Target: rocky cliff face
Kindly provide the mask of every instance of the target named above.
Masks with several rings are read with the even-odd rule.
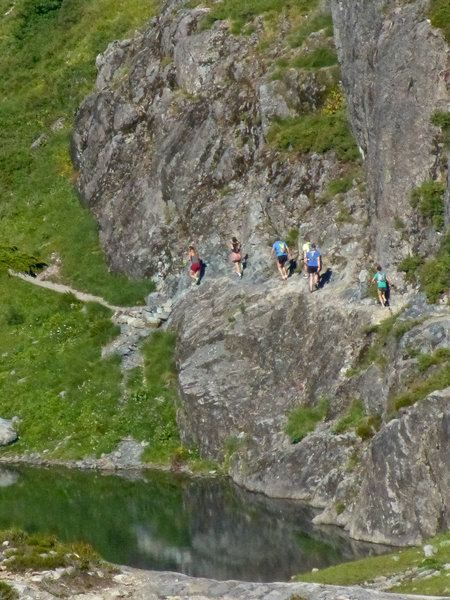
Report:
[[[447,169],[446,153],[437,140],[438,129],[431,124],[431,116],[437,109],[447,111],[450,86],[450,53],[442,34],[434,28],[426,17],[427,1],[401,2],[384,0],[355,2],[343,0],[331,0],[336,43],[342,69],[343,82],[349,98],[349,109],[354,132],[366,159],[366,170],[371,197],[371,212],[375,226],[376,254],[383,263],[391,264],[412,251],[428,251],[439,243],[439,237],[420,220],[410,204],[411,191],[427,179],[445,178]],[[403,221],[408,235],[392,228],[395,219]]]
[[[99,219],[100,234],[112,268],[136,276],[154,274],[162,293],[175,300],[170,324],[178,333],[177,355],[181,397],[179,423],[185,443],[198,445],[203,456],[227,461],[233,478],[244,486],[275,496],[303,499],[324,510],[317,520],[346,526],[354,538],[409,545],[449,524],[449,390],[435,394],[411,409],[396,410],[393,399],[413,385],[420,353],[450,349],[448,306],[431,307],[400,281],[392,298],[393,311],[403,309],[384,338],[370,330],[389,314],[367,296],[367,282],[373,259],[390,261],[416,247],[432,248],[438,235],[420,224],[409,208],[409,191],[432,172],[443,171],[442,149],[436,150],[429,114],[449,99],[442,73],[447,61],[445,41],[424,18],[422,1],[395,7],[389,3],[333,1],[333,17],[353,129],[365,158],[367,191],[360,171],[340,161],[335,153],[281,153],[267,142],[272,119],[294,117],[324,109],[324,99],[334,85],[335,67],[308,69],[289,68],[281,78],[275,75],[276,60],[283,56],[290,24],[282,16],[268,51],[261,43],[265,35],[263,20],[256,18],[251,36],[233,36],[223,20],[205,30],[200,26],[208,8],[185,9],[180,2],[170,2],[140,37],[112,44],[98,60],[99,73],[96,89],[79,110],[73,140],[73,158],[80,171],[79,194]],[[290,233],[294,258],[305,239],[317,241],[324,256],[325,273],[320,291],[311,295],[300,273],[293,273],[288,282],[280,281],[269,256],[270,244]],[[293,408],[314,406],[327,403],[326,415],[314,431],[293,445],[284,431]],[[207,266],[201,285],[191,287],[184,267],[185,247],[195,241]],[[367,436],[338,425],[356,400],[375,424]],[[232,234],[242,239],[248,261],[243,280],[235,279],[227,247]],[[310,53],[319,46],[333,46],[323,30],[311,33],[296,54]],[[332,195],[329,184],[346,176],[351,184]],[[398,233],[392,220],[402,218],[408,235]]]

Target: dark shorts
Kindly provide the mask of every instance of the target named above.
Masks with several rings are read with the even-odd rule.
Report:
[[[277,257],[278,263],[282,266],[286,263],[288,259],[287,255],[280,255],[278,256]]]
[[[190,270],[195,273],[201,271],[201,263],[199,262],[197,263],[191,264]]]
[[[318,266],[309,266],[309,264],[307,268],[309,274],[310,273],[317,273],[318,271]]]

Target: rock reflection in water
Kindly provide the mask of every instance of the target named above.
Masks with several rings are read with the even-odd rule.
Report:
[[[0,468],[0,488],[7,487],[13,485],[17,482],[19,478],[19,474],[12,470],[4,468]]]
[[[296,502],[272,499],[244,491],[225,479],[193,479],[162,472],[146,472],[132,478],[58,469],[19,468],[0,472],[0,480],[16,482],[0,489],[0,528],[19,527],[29,532],[52,532],[65,541],[82,540],[90,543],[107,559],[113,562],[148,569],[173,570],[192,575],[222,579],[235,579],[259,581],[288,580],[293,574],[386,550],[382,547],[351,541],[341,530],[314,526],[310,523],[315,511]]]
[[[232,578],[257,581],[287,580],[294,574],[386,551],[385,547],[375,546],[349,539],[342,530],[332,527],[316,527],[311,522],[317,511],[298,502],[268,498],[262,495],[249,493],[228,482],[224,485],[222,481],[210,481],[206,485],[193,483],[185,492],[185,500],[191,507],[190,530],[192,547],[195,557],[189,574],[199,576],[205,572],[213,573],[216,579]]]

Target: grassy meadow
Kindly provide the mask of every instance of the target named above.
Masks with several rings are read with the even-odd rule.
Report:
[[[116,304],[127,305],[141,302],[154,285],[149,281],[134,282],[109,273],[99,244],[96,225],[86,209],[82,208],[74,191],[75,174],[69,156],[70,135],[75,112],[81,101],[91,90],[96,77],[95,60],[98,53],[104,51],[111,40],[124,37],[146,23],[159,7],[156,0],[105,1],[67,0],[0,0],[0,93],[2,100],[0,104],[0,238],[2,247],[15,247],[48,263],[54,252],[61,256],[63,278],[78,288],[104,297]],[[31,150],[31,144],[43,134],[48,140],[41,146]],[[60,128],[53,132],[52,125],[58,122]]]

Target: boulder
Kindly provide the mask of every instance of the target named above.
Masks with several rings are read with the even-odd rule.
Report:
[[[9,444],[17,440],[18,436],[14,428],[13,424],[13,420],[9,420],[0,418],[0,446],[4,446]]]

